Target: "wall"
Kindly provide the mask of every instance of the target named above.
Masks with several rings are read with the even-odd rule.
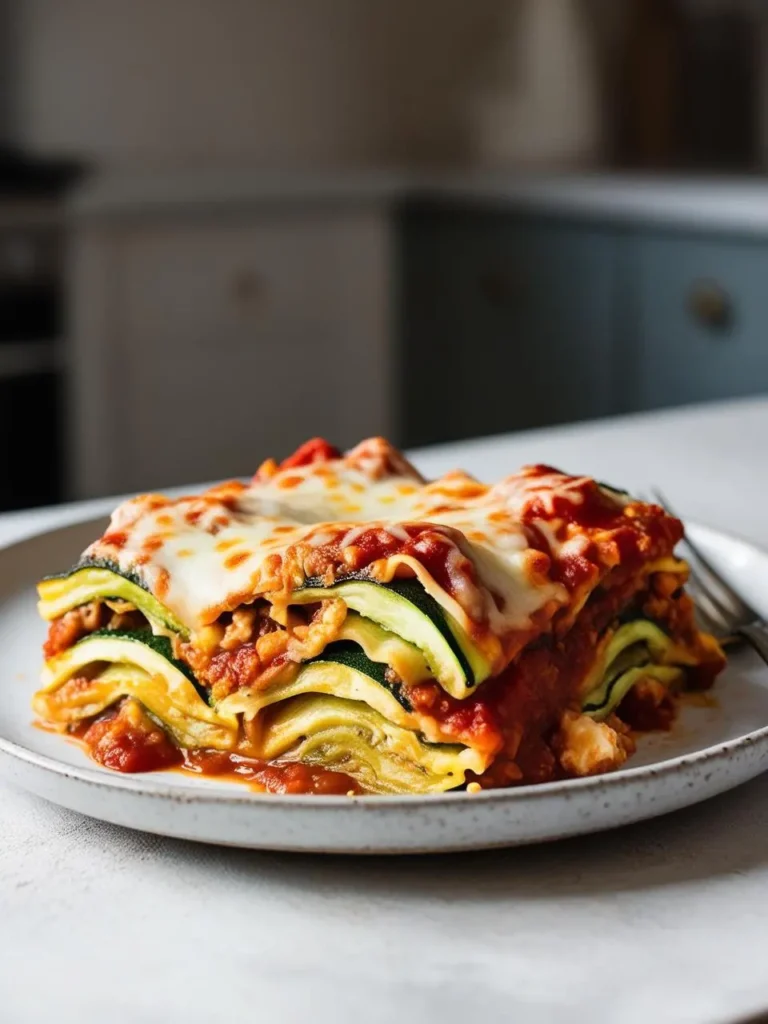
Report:
[[[18,140],[37,152],[70,152],[102,162],[121,164],[254,163],[270,167],[352,165],[459,160],[473,156],[478,101],[495,79],[511,15],[523,0],[288,0],[0,0],[0,86],[11,74],[17,78],[16,110],[4,111],[7,90],[0,88],[0,136],[10,118]],[[581,0],[599,31],[604,82],[612,68],[604,62],[618,31],[624,4],[618,0]],[[762,0],[684,0],[696,12],[733,3],[761,14],[763,50],[768,55],[768,12]],[[768,164],[768,63],[766,59],[761,134]],[[4,44],[6,11],[16,12],[15,46]]]
[[[271,166],[358,164],[454,158],[466,147],[467,100],[494,45],[507,0],[486,0],[476,5],[460,0],[131,0],[19,0],[17,9],[18,99],[15,119],[20,141],[38,152],[68,151],[109,164],[229,163],[246,161]]]

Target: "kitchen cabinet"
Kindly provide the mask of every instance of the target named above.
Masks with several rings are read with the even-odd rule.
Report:
[[[495,211],[416,210],[406,215],[402,221],[401,342],[401,383],[404,391],[403,430],[409,444],[420,444],[481,434],[497,433],[618,412],[613,353],[613,317],[618,238],[607,231]]]
[[[249,474],[267,454],[285,455],[309,437],[322,434],[350,446],[362,436],[392,431],[388,360],[389,226],[376,210],[354,209],[345,211],[287,211],[234,218],[197,216],[100,225],[79,235],[79,315],[73,334],[81,373],[77,375],[76,492],[81,495],[154,488],[197,479]]]
[[[343,447],[379,432],[408,447],[768,390],[768,189],[673,182],[539,179],[513,187],[497,183],[412,183],[377,179],[256,182],[249,177],[196,179],[96,182],[72,210],[67,339],[70,497],[85,497],[251,473],[265,455],[284,455],[309,436],[322,434]]]
[[[768,237],[611,223],[582,217],[552,217],[494,207],[462,209],[425,206],[416,208],[402,220],[401,351],[402,422],[406,442],[416,445],[768,391]]]
[[[768,392],[768,243],[688,234],[638,231],[626,240],[627,295],[634,318],[633,334],[623,351],[627,408],[638,410],[691,402]]]

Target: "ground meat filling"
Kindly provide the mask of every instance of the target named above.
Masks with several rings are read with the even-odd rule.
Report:
[[[326,599],[315,604],[285,610],[285,623],[279,623],[271,616],[272,608],[264,603],[223,615],[217,623],[201,631],[188,642],[174,640],[175,655],[190,664],[199,681],[211,688],[214,701],[220,701],[237,689],[246,688],[265,689],[274,682],[277,676],[317,656],[339,635],[347,613],[345,601],[338,599]]]
[[[101,629],[131,631],[146,628],[147,622],[143,614],[125,601],[106,602],[94,601],[73,609],[51,622],[43,649],[46,660],[50,659],[70,648],[81,639],[91,633]]]

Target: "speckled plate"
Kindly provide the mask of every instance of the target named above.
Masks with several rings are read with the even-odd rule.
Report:
[[[768,671],[749,650],[736,653],[710,696],[688,699],[672,732],[645,737],[627,769],[606,776],[470,795],[462,793],[423,797],[308,797],[260,795],[237,784],[186,777],[179,772],[125,777],[102,769],[89,760],[77,746],[33,726],[29,700],[37,684],[44,627],[36,616],[34,582],[47,572],[71,564],[104,524],[99,519],[52,531],[0,551],[0,772],[29,791],[78,812],[135,829],[199,841],[261,849],[350,853],[396,853],[433,852],[517,845],[611,828],[673,811],[730,789],[768,769]],[[689,526],[689,532],[757,608],[768,616],[768,555],[743,541],[705,527]]]

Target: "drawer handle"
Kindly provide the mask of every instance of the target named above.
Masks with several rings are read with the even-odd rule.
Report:
[[[727,330],[732,326],[734,318],[734,309],[731,297],[725,289],[715,281],[709,280],[702,280],[697,282],[691,287],[688,297],[687,304],[690,315],[699,325],[712,331],[723,332]]]

